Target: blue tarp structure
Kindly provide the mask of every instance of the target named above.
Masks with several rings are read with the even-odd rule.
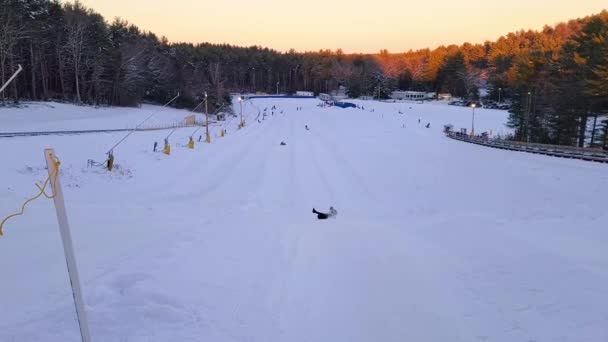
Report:
[[[336,101],[335,106],[342,108],[356,108],[356,105],[352,103],[346,102],[337,102]]]
[[[316,97],[312,96],[307,96],[287,95],[244,95],[246,98],[251,99],[261,99],[259,98],[268,99],[274,98],[281,99],[313,99]]]

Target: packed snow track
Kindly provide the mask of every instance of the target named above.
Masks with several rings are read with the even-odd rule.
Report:
[[[14,138],[0,140],[0,149],[9,152],[1,166],[0,215],[10,213],[34,190],[32,183],[44,179],[42,148],[53,146],[62,161],[62,177],[93,341],[257,341],[261,342],[374,341],[498,341],[575,341],[600,342],[608,340],[608,212],[605,205],[608,165],[497,150],[447,139],[441,132],[443,124],[452,123],[457,128],[470,126],[470,111],[438,104],[397,104],[362,102],[366,109],[319,108],[316,100],[259,99],[245,102],[246,128],[237,131],[235,119],[223,139],[214,130],[212,144],[197,143],[195,150],[184,148],[192,129],[180,129],[171,137],[172,155],[151,152],[153,141],[163,141],[164,132],[137,132],[115,152],[118,169],[113,173],[85,167],[88,158],[100,157],[122,134]],[[0,309],[0,341],[80,341],[52,201],[38,201],[21,217],[8,223],[0,242]],[[503,131],[506,113],[482,109],[477,113],[476,130]],[[310,210],[327,211],[331,205],[339,211],[337,217],[320,222]],[[267,115],[256,122],[257,108],[268,108]]]

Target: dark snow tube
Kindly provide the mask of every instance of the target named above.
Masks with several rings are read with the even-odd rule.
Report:
[[[329,218],[329,215],[325,213],[323,213],[316,211],[317,210],[313,208],[313,211],[311,211],[315,214],[317,214],[317,218],[320,220],[324,220]]]

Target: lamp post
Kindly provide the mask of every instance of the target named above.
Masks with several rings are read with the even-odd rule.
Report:
[[[471,103],[472,111],[472,121],[471,136],[474,136],[474,131],[475,115],[475,111],[476,105],[474,102],[472,105]]]
[[[208,95],[206,91],[204,95],[205,97],[205,103],[206,121],[206,142],[209,143],[211,142],[211,138],[209,132],[209,123],[208,104]]]
[[[293,83],[292,87],[295,88],[292,90],[296,91],[298,90],[297,73],[299,67],[300,67],[299,63],[293,70]]]
[[[242,128],[244,125],[242,113],[242,104],[243,98],[239,96],[238,100],[240,105],[240,121],[239,128]]]
[[[502,103],[501,98],[501,96],[502,88],[497,89],[499,90],[499,97],[498,102],[501,103]]]
[[[256,74],[255,67],[252,67],[253,73],[253,92],[255,95],[256,91]]]
[[[527,100],[526,113],[525,121],[526,129],[526,142],[529,143],[530,141],[530,122],[531,102],[531,93],[530,90],[527,94],[528,96]]]

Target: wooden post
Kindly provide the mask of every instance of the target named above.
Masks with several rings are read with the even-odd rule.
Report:
[[[54,200],[64,251],[69,276],[81,335],[82,342],[91,342],[90,335],[81,289],[79,277],[68,220],[59,175],[56,174],[59,170],[55,163],[56,159],[55,154],[53,149],[45,149],[44,153],[46,161],[51,184],[54,196]]]

